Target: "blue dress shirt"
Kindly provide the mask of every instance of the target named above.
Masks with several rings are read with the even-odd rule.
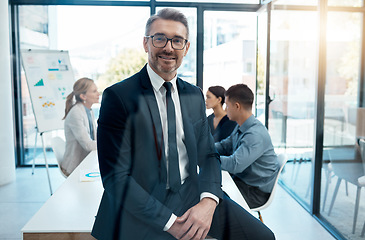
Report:
[[[220,155],[222,169],[227,171],[239,178],[248,185],[257,187],[262,191],[268,193],[272,191],[279,168],[278,160],[273,147],[269,133],[264,125],[252,115],[240,126],[237,126],[229,137],[215,144],[217,150]]]

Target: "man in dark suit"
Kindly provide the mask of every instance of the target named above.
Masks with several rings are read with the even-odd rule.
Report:
[[[120,239],[124,240],[135,239],[204,239],[207,234],[219,239],[274,239],[274,235],[268,228],[223,194],[221,187],[221,171],[219,158],[214,147],[214,142],[208,128],[203,95],[200,89],[177,78],[177,70],[189,49],[187,20],[184,15],[174,9],[164,9],[148,20],[143,44],[148,56],[148,63],[140,72],[129,78],[108,88],[104,91],[98,126],[98,153],[100,169],[104,188],[104,192],[93,228],[92,235],[98,239]]]

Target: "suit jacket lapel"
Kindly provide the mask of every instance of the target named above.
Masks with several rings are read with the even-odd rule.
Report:
[[[147,71],[146,66],[140,71],[141,75],[140,79],[142,88],[142,93],[144,97],[147,104],[152,121],[155,142],[157,154],[157,157],[161,167],[160,169],[161,173],[160,175],[166,182],[166,163],[164,147],[162,127],[161,120],[157,103],[153,88],[148,75]]]
[[[189,114],[190,112],[188,108],[191,106],[189,93],[188,92],[184,85],[184,83],[182,80],[178,78],[177,81],[177,85],[179,96],[180,101],[181,111],[183,122],[185,139],[184,141],[189,159],[189,162],[195,160],[193,159],[197,159],[195,148],[196,148],[196,141],[194,133],[194,129],[192,123],[192,121]],[[196,173],[196,169],[190,169],[190,167],[189,168],[190,175],[192,173]],[[192,163],[188,165],[190,166],[196,166],[196,163]]]

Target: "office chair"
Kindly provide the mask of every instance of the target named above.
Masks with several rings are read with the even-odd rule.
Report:
[[[286,155],[284,154],[279,154],[278,157],[279,166],[280,166],[278,173],[276,177],[274,186],[270,195],[266,203],[259,207],[257,207],[250,210],[257,212],[258,212],[259,218],[262,223],[263,221],[263,219],[261,215],[260,211],[268,207],[271,203],[273,201],[279,177],[287,161],[288,160]]]
[[[61,166],[61,162],[62,162],[65,150],[65,142],[62,138],[58,137],[55,137],[51,139],[51,145],[57,161],[59,169],[63,177],[67,178],[67,175],[62,171]]]
[[[365,137],[365,126],[364,122],[365,118],[365,108],[357,108],[356,113],[356,123],[355,121],[356,127],[356,139],[361,139]],[[326,182],[324,196],[322,207],[322,211],[324,212],[329,186],[331,179],[334,175],[333,174],[333,169],[332,164],[331,162],[327,164],[326,171]],[[346,196],[348,196],[348,183],[346,179],[344,179],[345,181],[346,192]],[[360,142],[361,140],[358,141],[360,148]],[[356,179],[354,179],[355,184],[356,186]],[[361,158],[364,159],[364,157]]]
[[[365,173],[365,139],[360,139],[359,141],[361,152],[362,161],[364,170],[364,175]],[[364,186],[365,186],[365,175],[363,176],[358,178],[358,181],[359,185]],[[361,233],[361,237],[364,237],[365,229],[365,220],[364,223]]]
[[[358,183],[363,186],[365,186],[365,176],[363,176],[358,179]],[[364,223],[361,233],[361,235],[359,236],[364,237],[365,229],[365,220]]]
[[[326,177],[326,181],[324,195],[322,206],[322,212],[326,211],[325,210],[325,208],[328,192],[329,186],[331,182],[331,178],[335,176],[333,173],[333,169],[332,164],[330,161],[328,164],[323,164],[323,168],[324,168],[326,172],[325,171]],[[348,183],[345,179],[345,186],[346,196],[349,196],[348,185]]]
[[[328,212],[328,216],[330,216],[339,188],[341,181],[344,180],[355,185],[357,188],[354,211],[353,226],[352,233],[355,233],[356,224],[357,220],[358,212],[360,201],[361,188],[365,186],[365,184],[361,180],[364,175],[363,162],[342,162],[336,163],[336,161],[333,161],[332,164],[334,174],[338,178],[336,186],[333,195],[330,207]],[[360,139],[360,144],[363,145],[362,141]],[[365,147],[361,147],[362,150]],[[363,152],[363,150],[360,151]]]

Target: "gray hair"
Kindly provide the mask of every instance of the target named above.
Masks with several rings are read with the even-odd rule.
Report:
[[[161,10],[156,14],[151,16],[148,20],[146,24],[145,31],[145,36],[148,36],[150,32],[151,26],[154,21],[158,19],[171,20],[176,21],[181,23],[186,27],[187,33],[187,40],[189,37],[189,30],[188,23],[187,19],[185,15],[179,11],[175,9],[169,8],[165,8]]]

